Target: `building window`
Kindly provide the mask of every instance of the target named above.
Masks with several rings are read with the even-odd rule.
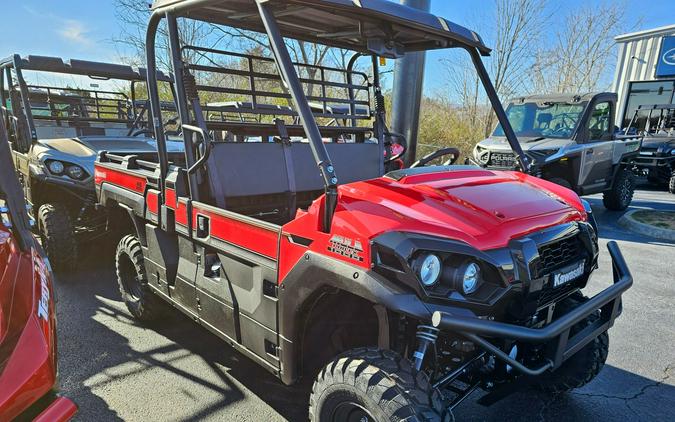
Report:
[[[645,128],[646,124],[646,120],[649,114],[647,110],[641,110],[632,124],[631,122],[635,116],[636,111],[640,105],[675,104],[673,96],[675,89],[675,80],[665,80],[663,81],[637,82],[630,83],[627,105],[625,113],[623,117],[622,128],[627,128],[629,125],[634,128]],[[653,115],[649,126],[656,124],[659,118],[659,115]]]

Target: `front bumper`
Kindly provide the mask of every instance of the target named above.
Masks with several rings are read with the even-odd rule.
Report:
[[[621,295],[634,284],[632,276],[617,244],[611,240],[607,245],[612,259],[614,284],[543,328],[533,328],[440,312],[433,312],[432,323],[437,328],[458,333],[524,374],[534,376],[555,369],[603,332],[609,329],[622,311]],[[486,339],[489,338],[507,339],[529,343],[550,343],[544,365],[534,368],[525,366]],[[570,334],[572,327],[596,311],[601,309],[601,317],[593,323],[572,336]]]

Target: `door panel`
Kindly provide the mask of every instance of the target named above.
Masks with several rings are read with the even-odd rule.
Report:
[[[585,129],[588,135],[587,140],[583,147],[580,182],[584,193],[595,192],[603,190],[608,187],[612,175],[613,149],[614,142],[612,138],[613,125],[612,118],[612,103],[606,101],[602,101],[590,106],[593,107]]]

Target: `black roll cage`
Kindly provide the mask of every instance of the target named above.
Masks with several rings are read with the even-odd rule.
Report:
[[[191,169],[189,175],[190,195],[196,200],[198,182],[200,175],[195,166],[203,162],[210,146],[207,125],[196,94],[196,84],[182,58],[177,21],[178,16],[262,32],[267,35],[281,78],[295,106],[314,158],[323,178],[325,194],[325,201],[322,231],[329,232],[337,200],[338,178],[322,139],[321,133],[284,40],[284,36],[352,50],[357,52],[348,65],[353,66],[355,59],[363,55],[371,55],[374,67],[375,113],[375,135],[384,156],[384,103],[379,84],[376,56],[397,57],[404,53],[404,46],[392,39],[393,28],[400,26],[411,33],[408,40],[411,51],[436,48],[459,47],[467,50],[508,141],[519,160],[523,171],[529,172],[530,161],[521,148],[481,58],[490,52],[477,34],[432,15],[421,16],[411,9],[383,2],[378,3],[381,10],[363,7],[358,1],[349,6],[334,0],[309,1],[299,0],[252,0],[244,5],[239,2],[228,3],[229,11],[241,9],[241,13],[220,17],[213,6],[219,3],[212,0],[163,0],[158,2],[151,15],[146,36],[146,54],[148,74],[148,86],[154,133],[158,144],[160,179],[160,206],[164,207],[165,180],[168,170],[168,159],[156,78],[156,36],[160,21],[166,18],[169,37],[171,61],[176,81],[176,98],[181,122],[190,123],[188,103],[191,103],[196,123],[193,129],[183,127],[187,168]],[[310,31],[295,21],[291,22],[288,15],[313,8],[324,13],[331,8],[341,10],[352,6],[363,18],[356,33],[341,33],[310,36]],[[392,36],[391,42],[379,36],[368,37],[362,25],[382,22],[383,32]],[[278,13],[284,20],[282,33],[272,5],[289,6]],[[195,157],[193,135],[201,136],[201,157]],[[350,119],[354,122],[355,100],[350,92]],[[248,19],[257,16],[263,24],[250,24]],[[207,17],[196,12],[209,12]],[[250,6],[254,2],[258,13]]]
[[[8,84],[8,88],[12,90],[12,82],[16,79],[23,108],[22,113],[27,125],[32,141],[38,140],[34,121],[44,119],[62,121],[87,122],[126,123],[138,121],[139,115],[136,105],[136,85],[140,82],[146,82],[147,71],[142,68],[134,68],[130,66],[73,59],[65,61],[58,57],[36,56],[30,55],[22,58],[18,53],[0,60],[0,108],[2,112],[6,127],[10,128],[10,116],[18,119],[17,113],[10,113],[6,106],[9,92],[4,90],[6,80]],[[30,98],[35,95],[30,89],[46,89],[48,97],[53,91],[88,93],[93,97],[87,97],[80,95],[73,95],[72,99],[84,102],[93,100],[93,104],[85,104],[95,110],[96,118],[82,116],[78,117],[45,117],[33,115]],[[27,84],[23,74],[25,70],[70,75],[86,76],[96,80],[106,80],[113,79],[130,81],[131,98],[120,92],[74,88],[62,88]],[[110,107],[120,107],[122,101],[130,104],[132,115],[130,119],[102,117],[110,113]],[[174,92],[172,76],[157,71],[156,79],[170,84]],[[115,95],[120,98],[102,98],[103,94]],[[18,105],[12,104],[13,111],[19,111]],[[109,104],[104,102],[112,102],[118,104]]]
[[[675,104],[658,104],[650,105],[644,104],[646,105],[639,105],[636,110],[629,124],[624,130],[624,134],[627,135],[631,127],[637,122],[638,116],[642,111],[648,111],[648,115],[645,122],[644,133],[650,133],[650,124],[654,111],[659,111],[659,119],[657,123],[657,128],[661,127],[667,117],[668,118],[672,119],[671,114],[675,114]],[[663,113],[666,111],[669,111],[673,113]],[[636,127],[638,131],[640,130]]]

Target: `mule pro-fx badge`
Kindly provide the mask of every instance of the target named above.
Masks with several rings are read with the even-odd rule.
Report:
[[[333,235],[329,242],[328,251],[344,256],[350,259],[361,262],[365,261],[362,255],[363,251],[363,247],[360,241],[351,239],[340,235]]]

